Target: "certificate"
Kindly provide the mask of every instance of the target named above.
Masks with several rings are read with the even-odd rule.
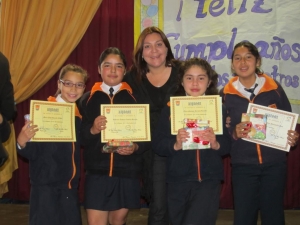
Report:
[[[76,142],[75,125],[75,103],[67,103],[55,102],[43,101],[31,100],[30,105],[30,120],[33,121],[33,124],[38,126],[38,130],[35,135],[30,141],[37,142]]]
[[[188,119],[209,120],[209,126],[213,128],[215,134],[223,134],[222,119],[222,112],[221,97],[218,95],[208,95],[210,96],[190,97],[192,96],[172,97],[170,98],[171,116],[171,134],[176,135],[179,129],[185,127],[184,119]]]
[[[250,102],[247,111],[249,113],[265,114],[267,118],[266,125],[266,137],[264,140],[254,139],[243,138],[244,140],[252,142],[277,149],[289,152],[290,146],[287,142],[287,134],[288,130],[295,130],[298,118],[298,114],[293,113],[277,109],[272,108],[251,103]]]
[[[104,104],[100,106],[101,114],[106,117],[107,121],[105,130],[101,131],[101,142],[105,143],[112,140],[119,141],[130,141],[135,142],[150,141],[151,139],[150,129],[149,106],[148,104]]]

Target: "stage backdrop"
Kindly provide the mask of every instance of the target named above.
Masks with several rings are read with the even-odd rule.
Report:
[[[168,38],[173,49],[174,56],[183,60],[192,57],[200,57],[207,60],[215,69],[219,75],[219,88],[223,87],[232,76],[230,60],[234,45],[243,40],[248,40],[257,46],[262,57],[262,68],[265,73],[281,83],[292,105],[293,112],[300,113],[300,105],[299,84],[300,68],[299,64],[300,58],[300,30],[299,26],[300,0],[294,0],[285,1],[279,0],[184,0],[135,0],[135,42],[140,33],[145,27],[154,25],[159,27],[164,31]]]

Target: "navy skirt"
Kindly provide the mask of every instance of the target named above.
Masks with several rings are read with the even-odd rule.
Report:
[[[85,209],[91,209],[104,211],[108,211],[117,210],[122,208],[133,209],[140,208],[140,183],[138,179],[124,178],[103,176],[91,174],[87,174],[85,179],[85,198],[84,203]]]

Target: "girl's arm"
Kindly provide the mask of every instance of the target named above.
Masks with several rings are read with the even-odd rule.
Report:
[[[35,136],[36,132],[39,130],[37,126],[32,124],[32,121],[26,121],[25,125],[22,128],[17,138],[17,142],[18,146],[22,149],[26,147],[27,142],[29,142],[31,138]]]
[[[291,112],[292,110],[290,103],[286,94],[282,87],[278,81],[274,81],[277,83],[278,87],[278,89],[277,89],[279,93],[279,106],[278,104],[277,108],[285,111]]]
[[[136,149],[135,147],[134,154],[141,154],[147,151],[151,148],[151,142],[135,142],[137,143],[133,143],[138,147]]]
[[[39,144],[40,143],[34,142],[30,142],[30,140],[36,133],[39,129],[38,129],[37,125],[32,125],[32,121],[26,121],[25,125],[22,128],[17,138],[17,146],[18,154],[28,159],[34,159],[37,155],[37,151]]]
[[[219,155],[221,155],[221,156],[229,154],[231,147],[232,137],[229,131],[229,129],[231,125],[231,118],[228,116],[226,108],[224,104],[223,103],[222,108],[223,130],[223,134],[221,135],[216,135],[216,138],[220,146],[220,147],[218,150]]]
[[[82,116],[82,120],[80,130],[80,137],[81,143],[83,146],[87,146],[91,144],[95,145],[95,143],[99,140],[100,140],[99,134],[101,129],[102,124],[97,123],[96,118],[97,120],[97,115],[94,113],[89,112],[87,108],[87,102],[89,98],[90,94],[90,92],[86,92],[81,98],[79,102],[78,103],[78,108]],[[103,126],[102,129],[104,128]]]
[[[278,85],[278,91],[280,95],[280,99],[279,97],[280,102],[279,109],[291,112],[292,111],[290,103],[285,92],[282,87],[279,83],[280,82],[275,81]],[[299,133],[298,132],[293,130],[289,130],[287,136],[288,134],[287,138],[288,144],[293,147],[294,146],[298,143],[299,135]]]

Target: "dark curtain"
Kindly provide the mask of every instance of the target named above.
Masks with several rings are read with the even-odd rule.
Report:
[[[133,40],[134,26],[133,28],[134,14],[134,0],[128,0],[120,5],[120,0],[103,0],[103,1],[88,29],[81,41],[66,61],[65,64],[72,63],[78,64],[87,70],[89,74],[86,90],[90,90],[93,84],[99,80],[99,76],[97,70],[97,61],[102,51],[108,47],[119,47],[125,54],[128,61],[128,65],[131,65],[132,53],[134,45]],[[288,165],[288,170],[285,197],[285,208],[300,208],[300,144],[289,152],[287,157]],[[28,163],[24,158],[18,157],[19,169],[14,172],[13,177],[9,182],[9,192],[3,197],[24,201],[28,201],[30,192],[30,188],[28,168]],[[233,208],[233,200],[231,182],[231,175],[230,158],[226,157],[223,161],[224,165],[225,180],[222,187],[220,201],[220,208]],[[46,85],[31,97],[31,99],[41,100],[45,100],[48,96],[52,95],[56,92],[57,86],[58,72]],[[24,123],[23,115],[29,112],[30,99],[29,99],[17,105],[18,115],[15,122],[15,126],[16,134],[18,134]],[[79,189],[81,202],[83,199],[83,193],[84,175],[83,164],[82,164],[80,185]],[[298,132],[300,132],[300,125],[297,125]]]

